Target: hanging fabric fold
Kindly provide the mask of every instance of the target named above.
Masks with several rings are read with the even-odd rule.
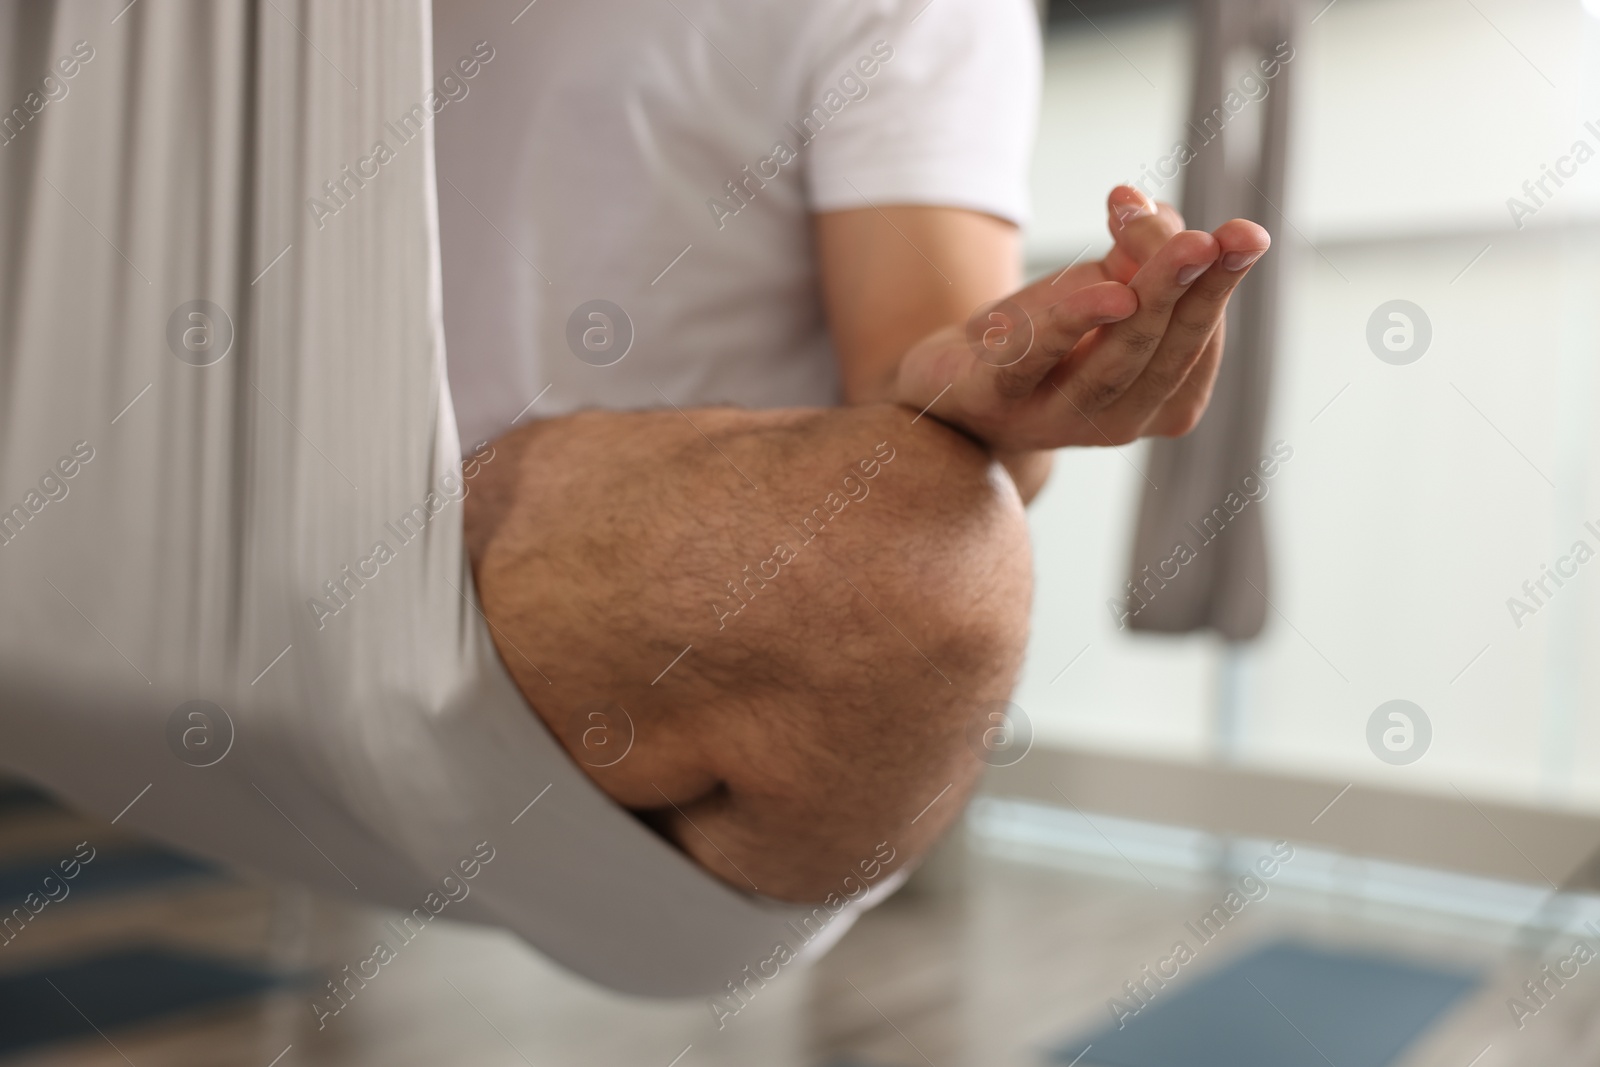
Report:
[[[1233,642],[1259,635],[1268,614],[1269,583],[1268,554],[1261,502],[1269,494],[1271,474],[1292,450],[1292,441],[1269,449],[1265,441],[1279,298],[1286,256],[1281,246],[1257,264],[1231,300],[1227,324],[1227,346],[1207,414],[1186,438],[1151,440],[1120,623],[1139,631],[1182,633],[1210,629]],[[1211,229],[1236,216],[1260,220],[1276,231],[1283,231],[1289,128],[1299,7],[1297,0],[1199,0],[1195,5],[1195,61],[1190,116],[1173,154],[1183,177],[1182,212],[1190,228]]]
[[[579,974],[626,992],[676,995],[717,992],[786,938],[799,954],[821,950],[850,924],[853,911],[827,916],[738,894],[689,861],[599,792],[546,730],[502,669],[480,613],[462,541],[463,476],[443,357],[430,98],[429,11],[426,0],[230,0],[118,4],[6,0],[0,8],[0,471],[0,764],[111,820],[239,867],[422,916],[437,914],[504,925]],[[819,931],[798,945],[794,929],[807,921]]]

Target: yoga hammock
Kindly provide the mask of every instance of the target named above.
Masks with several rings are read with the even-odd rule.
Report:
[[[1139,513],[1130,554],[1129,583],[1156,596],[1129,596],[1130,626],[1137,631],[1186,633],[1209,629],[1233,643],[1258,637],[1266,622],[1270,584],[1268,542],[1261,504],[1225,506],[1227,500],[1242,501],[1241,481],[1271,455],[1265,442],[1281,289],[1287,256],[1281,247],[1256,266],[1230,302],[1226,351],[1205,418],[1191,434],[1179,439],[1153,439],[1149,445]],[[1301,42],[1302,5],[1290,0],[1198,0],[1193,6],[1195,38],[1190,120],[1181,135],[1197,155],[1184,167],[1182,209],[1188,227],[1210,229],[1236,216],[1277,224],[1287,194],[1290,108],[1300,71],[1290,42]],[[1267,95],[1249,106],[1259,109],[1260,120],[1226,123],[1225,101],[1238,99],[1239,70],[1231,64],[1248,55],[1252,74],[1271,61]],[[1180,569],[1166,570],[1180,544],[1194,553]]]
[[[481,615],[462,543],[458,442],[443,363],[427,0],[113,3],[5,0],[0,11],[0,475],[0,765],[107,819],[236,867],[374,904],[505,926],[569,969],[621,991],[665,995],[716,993],[783,943],[811,957],[844,932],[860,904],[833,912],[763,901],[725,886],[608,800],[548,733],[503,670]]]

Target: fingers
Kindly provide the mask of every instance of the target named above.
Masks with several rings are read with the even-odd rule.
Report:
[[[1132,265],[1135,255],[1145,257],[1126,283],[1106,277],[1112,270],[1080,270],[1082,286],[1059,285],[1072,271],[1046,278],[975,315],[966,328],[965,344],[941,342],[939,369],[924,385],[939,381],[938,393],[955,388],[949,402],[965,413],[963,425],[984,440],[1029,449],[1078,444],[1124,444],[1147,434],[1176,435],[1190,431],[1206,408],[1223,356],[1223,325],[1228,299],[1250,268],[1270,248],[1270,236],[1256,224],[1236,219],[1210,233],[1180,230],[1151,251],[1150,246],[1178,218],[1159,209],[1129,218],[1114,252]],[[1111,204],[1129,200],[1132,189],[1115,193]]]
[[[1166,399],[1145,423],[1143,434],[1170,437],[1183,436],[1194,429],[1207,409],[1221,364],[1225,347],[1226,322],[1222,322],[1206,343],[1201,354],[1176,392]]]
[[[1173,238],[1136,274],[1130,286],[1139,298],[1139,310],[1133,315],[1100,331],[1088,348],[1082,360],[1063,365],[1057,375],[1063,418],[1075,411],[1080,417],[1090,417],[1113,406],[1138,379],[1157,351],[1167,331],[1173,310],[1195,280],[1214,263],[1221,251],[1213,235],[1186,230]]]
[[[1221,271],[1231,276],[1235,285],[1243,273],[1271,247],[1271,235],[1260,225],[1244,219],[1234,219],[1217,228],[1213,233],[1223,251],[1218,264]]]
[[[1229,298],[1251,267],[1270,248],[1270,237],[1262,227],[1244,220],[1232,220],[1214,233],[1219,253],[1215,262],[1190,286],[1173,308],[1164,337],[1143,373],[1116,403],[1116,410],[1110,413],[1117,421],[1137,421],[1155,431],[1171,435],[1187,433],[1203,413],[1221,357],[1223,323]]]
[[[1115,244],[1104,262],[1108,276],[1125,283],[1171,239],[1184,229],[1183,218],[1170,204],[1152,202],[1141,192],[1129,186],[1117,186],[1108,197],[1108,228]]]
[[[1091,329],[1124,320],[1137,312],[1139,301],[1132,289],[1117,282],[1106,281],[1070,292],[1056,301],[1038,306],[1039,295],[1030,289],[992,307],[974,321],[984,324],[987,338],[974,338],[975,331],[969,328],[969,341],[977,340],[981,359],[993,368],[989,382],[1002,399],[1013,400],[1027,397]]]

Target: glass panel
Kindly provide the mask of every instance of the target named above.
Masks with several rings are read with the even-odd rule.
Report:
[[[1592,807],[1600,805],[1600,554],[1600,433],[1594,413],[1600,375],[1600,21],[1577,0],[1483,0],[1467,7],[1424,0],[1338,0],[1295,41],[1296,106],[1288,219],[1261,219],[1289,261],[1270,441],[1293,447],[1265,507],[1272,543],[1275,611],[1264,638],[1233,657],[1213,639],[1137,637],[1117,632],[1105,603],[1122,589],[1141,469],[1140,449],[1065,454],[1033,517],[1040,574],[1034,643],[1019,697],[1043,740],[1199,758],[1218,748],[1252,763],[1332,777]],[[1185,16],[1174,11],[1063,20],[1049,43],[1029,259],[1038,271],[1104,249],[1103,195],[1170,151],[1187,117],[1190,32]],[[1368,723],[1381,703],[1412,700],[1431,722],[1431,747],[1411,765],[1390,765],[1368,743]],[[1367,332],[1421,327],[1377,313],[1394,299],[1416,304],[1432,333],[1425,355],[1403,366],[1377,359]],[[1181,175],[1157,193],[1177,202]]]

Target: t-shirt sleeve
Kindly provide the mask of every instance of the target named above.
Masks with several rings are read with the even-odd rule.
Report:
[[[882,5],[859,1],[846,39],[834,41],[818,67],[809,108],[797,126],[810,140],[806,168],[809,207],[816,212],[896,204],[955,206],[989,213],[1022,224],[1028,215],[1028,169],[1037,119],[1041,61],[1038,17],[1032,0],[910,0]]]

